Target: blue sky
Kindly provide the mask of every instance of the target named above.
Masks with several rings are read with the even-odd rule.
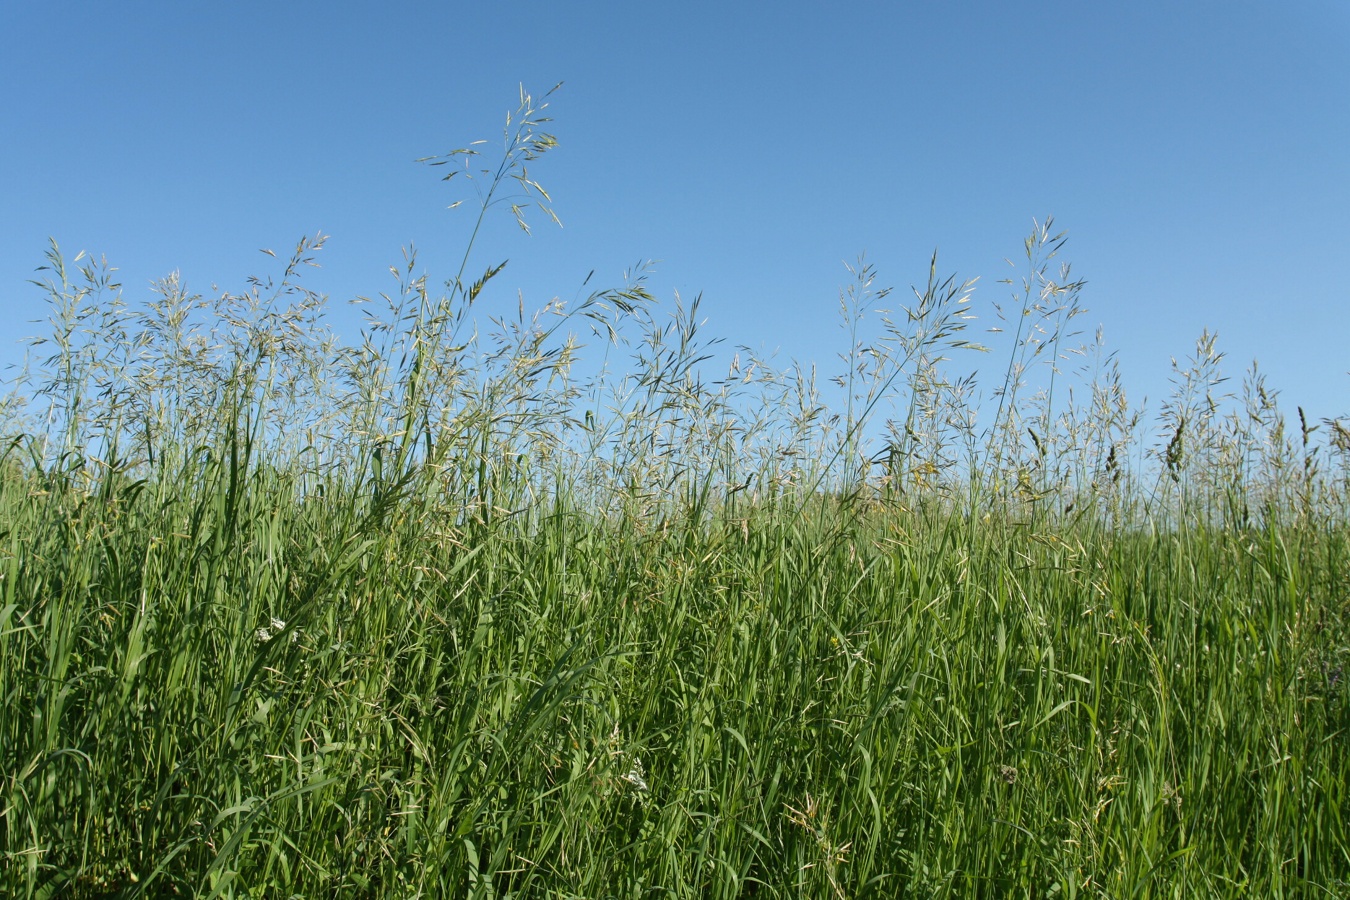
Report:
[[[588,272],[607,285],[640,259],[659,260],[649,285],[659,297],[702,295],[710,330],[728,340],[831,366],[848,341],[836,322],[844,265],[862,253],[898,291],[923,280],[934,248],[943,272],[981,278],[974,305],[985,314],[1034,220],[1050,214],[1071,235],[1064,256],[1086,281],[1087,328],[1102,324],[1135,399],[1165,394],[1169,359],[1189,354],[1203,328],[1218,330],[1233,381],[1255,357],[1287,401],[1318,417],[1350,413],[1350,287],[1350,6],[1339,0],[1268,2],[749,4],[532,3],[54,3],[0,5],[0,362],[20,359],[17,340],[43,312],[40,291],[28,284],[51,236],[66,250],[107,254],[132,301],[149,297],[148,283],[177,268],[196,291],[244,290],[247,276],[278,269],[258,248],[286,251],[304,234],[332,235],[310,284],[330,295],[339,331],[356,331],[346,300],[392,287],[387,269],[411,240],[433,282],[451,275],[472,216],[444,208],[459,196],[413,160],[499,134],[520,83],[537,94],[564,80],[551,105],[560,146],[536,167],[565,228],[538,218],[528,238],[504,215],[485,234],[475,268],[510,257],[494,301],[514,305],[516,288],[530,305],[575,296]],[[991,387],[1000,362],[984,359],[985,384]]]

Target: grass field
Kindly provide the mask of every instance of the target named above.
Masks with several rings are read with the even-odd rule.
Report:
[[[1029,239],[993,381],[946,376],[969,350],[970,285],[934,276],[904,308],[891,305],[862,263],[840,303],[852,336],[831,409],[806,373],[742,354],[715,380],[695,303],[663,314],[639,277],[568,307],[498,318],[480,333],[475,305],[497,269],[472,282],[463,269],[434,293],[408,257],[357,346],[338,346],[299,275],[323,239],[304,240],[281,275],[238,295],[201,299],[170,278],[146,307],[124,306],[104,264],[71,269],[53,245],[46,282],[54,313],[44,355],[7,404],[0,505],[0,895],[58,897],[1341,897],[1350,896],[1347,776],[1350,771],[1350,435],[1340,421],[1289,423],[1254,367],[1230,401],[1219,397],[1221,355],[1209,334],[1175,374],[1175,394],[1151,417],[1128,404],[1110,358],[1076,342],[1079,282],[1051,266],[1063,242],[1045,223]],[[479,216],[546,196],[521,168],[551,148],[542,104],[524,97],[482,182]],[[627,358],[623,368],[586,367],[578,333]]]

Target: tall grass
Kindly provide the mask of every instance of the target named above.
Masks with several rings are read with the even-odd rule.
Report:
[[[636,269],[622,285],[528,315],[481,310],[501,264],[477,269],[476,226],[459,271],[434,292],[409,251],[357,344],[339,344],[326,328],[325,301],[301,283],[324,239],[304,239],[278,277],[208,300],[171,275],[144,308],[125,305],[106,262],[71,269],[53,243],[43,284],[52,306],[48,353],[9,398],[0,491],[0,892],[13,897],[620,896],[1345,896],[1350,889],[1346,817],[1350,434],[1339,420],[1290,426],[1256,368],[1226,400],[1216,340],[1206,333],[1155,419],[1128,403],[1112,358],[1075,332],[1083,283],[1055,263],[1064,241],[1046,221],[1027,240],[996,368],[987,390],[950,355],[971,349],[972,283],[931,275],[907,307],[892,307],[864,262],[840,297],[850,341],[832,410],[812,372],[737,352],[723,377],[707,375],[718,351],[702,332],[697,301],[663,312]],[[429,160],[477,183],[477,222],[504,206],[521,221],[547,194],[527,167],[552,147],[545,104],[522,93],[496,159],[482,167],[479,145]],[[587,365],[582,340],[610,364]]]

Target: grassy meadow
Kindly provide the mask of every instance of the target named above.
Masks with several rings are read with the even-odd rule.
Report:
[[[1156,412],[1128,403],[1111,356],[1075,331],[1082,285],[1058,259],[1064,240],[1045,222],[1031,234],[1005,302],[975,319],[973,285],[933,273],[908,299],[886,293],[863,262],[839,297],[849,342],[836,383],[816,385],[811,370],[720,348],[701,331],[698,304],[658,304],[635,270],[624,284],[530,314],[484,307],[501,267],[482,268],[471,240],[459,271],[434,289],[408,252],[357,342],[339,343],[302,275],[324,242],[316,235],[242,293],[202,298],[171,275],[144,305],[125,303],[107,263],[50,252],[42,277],[52,325],[4,406],[0,491],[0,892],[5,897],[1350,897],[1350,433],[1342,421],[1289,421],[1257,369],[1226,383],[1215,337],[1203,335]],[[553,147],[543,103],[524,95],[493,159],[469,149],[427,162],[477,182],[477,215],[537,216],[549,200],[525,167]]]

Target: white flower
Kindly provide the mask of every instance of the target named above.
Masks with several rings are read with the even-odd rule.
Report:
[[[643,776],[643,767],[640,760],[634,759],[633,764],[628,773],[622,776],[622,780],[633,786],[638,792],[649,792],[650,789]]]
[[[272,617],[270,620],[270,628],[267,627],[259,628],[255,633],[256,638],[259,643],[265,643],[271,640],[274,632],[279,632],[286,627],[286,623],[278,618]],[[292,632],[292,641],[297,640],[297,634]]]

